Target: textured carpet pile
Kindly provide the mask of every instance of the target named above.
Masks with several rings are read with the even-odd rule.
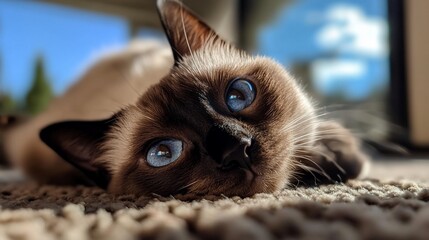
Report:
[[[0,239],[162,239],[429,239],[429,189],[426,185],[408,181],[385,182],[369,181],[352,181],[344,185],[329,185],[316,188],[306,188],[288,189],[272,194],[259,194],[250,198],[207,197],[193,201],[187,200],[186,196],[178,197],[138,197],[130,195],[120,196],[110,195],[97,188],[40,186],[24,183],[0,184]]]

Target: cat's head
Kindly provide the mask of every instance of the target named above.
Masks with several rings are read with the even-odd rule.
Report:
[[[158,1],[158,7],[162,22],[173,52],[175,63],[170,73],[144,93],[136,104],[128,106],[110,119],[94,122],[63,122],[46,127],[41,133],[42,139],[66,160],[80,169],[97,184],[115,193],[157,194],[166,195],[181,193],[238,195],[246,196],[261,192],[271,192],[282,188],[291,176],[296,164],[293,157],[305,145],[312,145],[315,129],[313,109],[293,78],[277,63],[268,58],[250,56],[221,39],[215,32],[179,3],[175,1]]]

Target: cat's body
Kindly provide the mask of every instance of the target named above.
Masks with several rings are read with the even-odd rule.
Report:
[[[39,134],[41,129],[46,126],[57,122],[76,119],[83,120],[96,120],[108,118],[125,106],[135,103],[141,94],[145,92],[151,85],[155,84],[168,73],[173,63],[169,45],[158,42],[144,40],[133,42],[125,49],[107,54],[103,54],[79,79],[76,83],[62,95],[53,100],[46,111],[30,120],[9,129],[5,133],[5,142],[6,156],[16,168],[23,170],[25,174],[42,183],[74,183],[82,177],[78,170],[62,159],[40,139]]]
[[[340,125],[322,120],[318,117],[312,104],[293,78],[280,65],[265,57],[252,57],[238,50],[222,40],[208,27],[175,1],[159,1],[159,10],[173,53],[159,45],[141,48],[133,47],[101,61],[91,68],[74,87],[50,106],[48,110],[26,124],[10,130],[6,136],[6,149],[10,159],[31,176],[43,182],[67,182],[82,178],[77,168],[93,182],[115,193],[158,194],[167,195],[180,193],[237,195],[246,196],[261,192],[272,192],[290,184],[335,182],[357,177],[363,168],[366,158],[360,151],[357,140]],[[80,120],[50,125],[41,132],[41,137],[57,154],[42,144],[37,137],[39,130],[50,124],[66,120]],[[59,156],[76,167],[68,166]]]

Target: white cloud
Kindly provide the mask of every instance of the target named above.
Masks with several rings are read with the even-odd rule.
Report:
[[[354,80],[358,77],[364,76],[367,72],[367,67],[366,63],[362,60],[317,60],[312,63],[311,69],[313,77],[317,86],[325,86],[330,85],[334,81],[338,81],[338,78]]]
[[[364,14],[360,8],[350,5],[338,5],[331,8],[326,12],[325,19],[328,23],[319,32],[316,37],[317,43],[324,48],[337,50],[343,53],[355,53],[360,55],[364,55],[372,57],[383,57],[387,55],[388,44],[386,40],[387,30],[386,22],[382,18],[369,17]]]

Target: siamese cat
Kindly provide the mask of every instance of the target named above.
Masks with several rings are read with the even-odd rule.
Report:
[[[344,182],[361,174],[369,160],[360,150],[358,140],[347,130],[337,123],[323,119],[297,82],[281,65],[269,58],[249,55],[223,40],[210,28],[179,2],[172,0],[158,0],[159,15],[170,45],[171,49],[159,43],[142,41],[130,45],[127,49],[104,58],[91,67],[72,88],[53,102],[45,112],[25,123],[9,129],[4,136],[5,150],[9,160],[28,175],[41,183],[67,184],[74,183],[86,183],[95,184],[113,193],[127,193],[145,195],[154,193],[162,195],[186,194],[205,195],[250,196],[257,193],[267,193],[298,184],[314,185],[325,183]]]

